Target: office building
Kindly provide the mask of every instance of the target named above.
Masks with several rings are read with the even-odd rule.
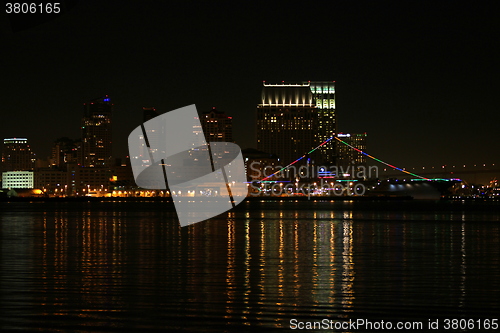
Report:
[[[107,96],[93,100],[84,104],[84,115],[82,121],[82,158],[81,165],[85,167],[107,167],[112,165],[112,115],[113,105],[110,101],[110,98]]]
[[[242,154],[245,164],[245,169],[248,181],[259,181],[265,178],[268,180],[279,180],[281,175],[279,174],[271,176],[280,169],[279,162],[277,156],[269,153],[262,152],[252,148],[242,149]]]
[[[314,100],[318,118],[317,139],[317,143],[315,147],[321,143],[331,138],[337,133],[337,122],[335,100],[335,81],[309,81],[309,86]],[[332,165],[336,164],[337,156],[337,141],[333,139],[321,147],[318,151],[321,156],[321,163],[325,165]]]
[[[36,171],[34,177],[34,182],[35,188],[40,189],[46,196],[85,196],[90,195],[105,196],[108,192],[110,188],[110,182],[113,176],[111,169],[93,167],[83,168],[73,163],[67,165],[67,170],[62,170],[54,168],[50,169],[41,169]]]
[[[34,186],[34,171],[8,171],[2,173],[2,188],[23,189],[32,189]]]
[[[56,140],[53,145],[51,153],[50,164],[51,167],[56,167],[61,169],[65,169],[67,164],[72,163],[79,163],[82,159],[82,144],[80,140],[72,140],[66,137],[64,137]]]
[[[35,154],[32,152],[30,147],[26,138],[7,138],[3,140],[2,155],[2,163],[1,170],[6,171],[29,171],[34,169],[35,158]]]
[[[72,190],[74,186],[68,186],[68,184],[72,184],[68,180],[69,171],[62,170],[55,168],[44,168],[36,170],[34,177],[34,187],[41,190],[43,194],[48,196],[55,195],[67,195],[67,196],[71,195]]]
[[[227,116],[224,111],[219,111],[214,107],[209,111],[203,112],[200,118],[201,125],[207,142],[233,142],[232,129],[232,117]]]
[[[344,167],[345,170],[349,166],[353,166],[353,165],[357,168],[362,167],[366,167],[367,159],[366,161],[366,156],[344,144],[340,143],[338,147],[338,165]],[[338,133],[337,136],[339,139],[356,148],[362,151],[366,151],[366,147],[367,133]]]
[[[282,164],[286,165],[307,153],[327,139],[335,135],[337,127],[335,109],[335,83],[328,81],[306,81],[308,82],[294,83],[268,84],[264,82],[261,102],[257,108],[257,149],[278,155]],[[299,164],[334,165],[336,161],[336,142],[332,140],[319,149],[302,159]]]

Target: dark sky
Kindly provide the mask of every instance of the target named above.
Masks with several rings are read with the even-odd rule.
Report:
[[[366,2],[344,1],[312,2],[275,2],[235,1],[231,2],[187,1],[80,1],[63,15],[35,27],[14,31],[5,14],[2,21],[0,64],[1,112],[0,137],[27,137],[40,157],[48,156],[52,142],[62,136],[78,138],[83,101],[109,94],[115,105],[114,126],[115,155],[125,157],[127,137],[130,131],[140,124],[142,106],[155,106],[161,113],[194,103],[201,112],[215,106],[233,117],[236,142],[243,148],[254,147],[254,112],[260,97],[262,81],[336,80],[339,130],[345,132],[368,132],[368,153],[388,162],[403,167],[481,163],[500,163],[498,131],[500,120],[497,101],[500,73],[500,57],[498,7],[492,2],[475,3],[406,1],[402,2]]]

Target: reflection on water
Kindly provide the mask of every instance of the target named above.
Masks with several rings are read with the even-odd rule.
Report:
[[[255,330],[288,328],[291,317],[305,320],[370,318],[374,320],[425,320],[437,317],[494,318],[499,311],[500,285],[498,203],[401,202],[304,202],[249,202],[216,218],[181,229],[176,220],[175,212],[164,204],[151,202],[65,203],[2,203],[0,217],[0,328],[83,330],[136,330],[159,329],[213,331]]]

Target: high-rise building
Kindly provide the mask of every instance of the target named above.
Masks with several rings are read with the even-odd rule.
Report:
[[[81,165],[85,167],[106,167],[112,165],[112,115],[113,105],[110,101],[110,98],[107,96],[93,100],[84,104],[84,115],[82,119],[82,145],[83,151]]]
[[[335,135],[337,126],[335,108],[335,83],[331,81],[308,81],[299,83],[263,84],[262,99],[257,108],[257,149],[278,155],[284,166],[307,153],[327,139]],[[336,142],[332,139],[320,149],[304,158],[300,163],[314,162],[315,164],[332,165],[336,163]]]
[[[203,112],[200,118],[200,120],[205,136],[207,142],[233,142],[232,129],[232,117],[227,116],[224,111],[219,111],[214,107],[209,111]]]
[[[77,163],[82,160],[81,141],[72,140],[66,137],[62,137],[57,139],[54,143],[52,149],[51,155],[50,162],[51,167],[56,167],[62,169],[69,163]]]
[[[150,146],[146,146],[146,141],[142,141],[142,145],[140,148],[139,154],[141,158],[145,163],[150,163],[149,159],[151,155],[157,152],[162,145],[162,136],[161,138],[162,128],[160,124],[160,127],[152,126],[153,128],[149,126],[144,127],[146,136],[147,134],[148,140],[147,142]],[[143,124],[144,123],[160,115],[154,107],[142,107],[143,120]],[[143,139],[143,136],[140,137]]]
[[[34,169],[35,158],[35,154],[32,152],[30,147],[26,138],[7,138],[3,140],[2,155],[2,164],[1,169],[4,171],[29,171]]]
[[[321,143],[331,138],[337,133],[337,123],[335,99],[335,81],[309,81],[309,86],[313,95],[318,117],[317,140],[315,147]],[[337,142],[333,139],[319,149],[319,153],[321,156],[321,164],[334,165],[337,161]]]
[[[365,155],[358,152],[348,146],[341,143],[339,144],[338,153],[339,158],[338,161],[338,165],[344,167],[345,170],[349,165],[354,166],[357,168],[362,167],[366,167],[367,160]],[[338,133],[337,136],[339,139],[356,148],[362,151],[366,151],[366,145],[367,133]]]

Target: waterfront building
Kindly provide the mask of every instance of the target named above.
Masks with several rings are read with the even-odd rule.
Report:
[[[23,189],[30,189],[34,188],[34,171],[7,171],[2,173],[2,188]]]
[[[55,168],[39,169],[34,174],[34,182],[35,188],[40,189],[46,196],[85,196],[89,195],[98,196],[105,196],[109,193],[111,180],[113,179],[113,172],[108,168],[91,167],[87,168],[81,167],[74,163],[66,164],[66,170],[62,170]]]
[[[24,138],[7,138],[3,140],[2,155],[2,163],[1,170],[6,171],[31,171],[34,169],[35,159],[35,154],[31,150],[30,146],[28,143],[28,139]]]
[[[43,194],[48,196],[53,195],[62,196],[67,195],[71,195],[71,187],[68,187],[68,181],[69,179],[67,171],[54,168],[40,168],[35,172],[34,177],[34,187],[41,190]]]

